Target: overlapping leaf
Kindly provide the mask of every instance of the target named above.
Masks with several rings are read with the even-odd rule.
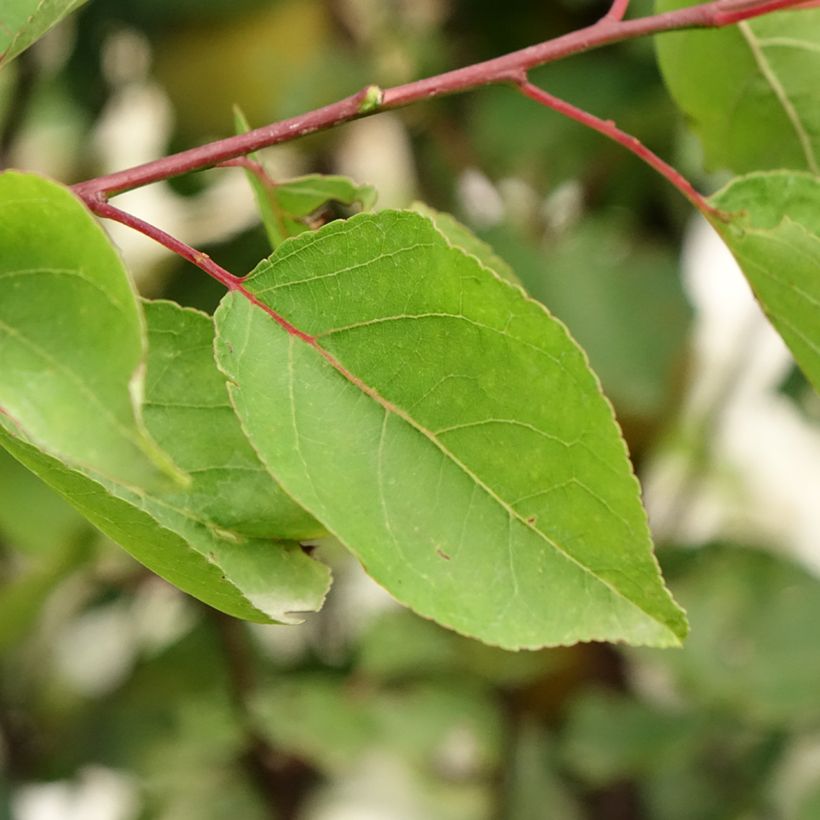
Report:
[[[820,178],[807,174],[782,171],[754,174],[736,179],[713,197],[711,204],[733,214],[729,223],[714,218],[713,223],[737,260],[767,315],[784,339],[809,380],[820,390]]]
[[[87,468],[116,481],[142,486],[162,482],[158,465],[182,483],[183,479],[170,461],[148,437],[138,416],[145,342],[142,313],[124,267],[101,228],[67,189],[36,176],[6,171],[0,178],[0,412],[28,441],[69,464]]]
[[[294,613],[319,608],[329,582],[327,569],[307,556],[297,544],[243,537],[243,533],[272,534],[275,514],[282,513],[282,537],[317,532],[316,524],[294,506],[263,473],[226,403],[225,385],[209,355],[211,324],[206,318],[168,305],[149,307],[157,353],[149,359],[145,393],[151,428],[167,447],[166,462],[177,459],[192,471],[188,487],[148,480],[136,468],[145,458],[129,436],[116,437],[132,413],[129,430],[136,430],[129,393],[129,368],[138,367],[144,344],[141,310],[115,252],[83,206],[65,188],[35,177],[3,175],[6,196],[0,216],[3,255],[0,276],[3,337],[0,382],[5,412],[0,418],[0,444],[62,494],[92,522],[150,568],[184,590],[229,613],[253,620],[294,620]],[[107,414],[119,409],[121,425],[107,425]],[[220,480],[231,484],[220,499],[209,497],[219,491]],[[185,428],[192,414],[201,416],[198,428]]]
[[[742,172],[786,167],[820,172],[820,42],[820,8],[765,15],[721,30],[676,32],[657,38],[659,62],[668,88],[702,140],[708,165]],[[666,11],[694,4],[694,0],[656,0],[657,11]]]
[[[87,0],[4,0],[0,12],[0,69],[37,40],[59,21],[81,6]]]
[[[562,644],[580,640],[624,640],[640,644],[675,645],[686,632],[685,620],[661,583],[634,477],[614,419],[583,354],[547,311],[446,240],[428,219],[413,212],[361,215],[289,241],[246,280],[247,291],[228,294],[217,313],[217,356],[245,431],[277,481],[358,555],[368,572],[402,602],[454,629],[509,648]]]
[[[436,210],[421,202],[415,202],[411,207],[431,220],[439,231],[455,246],[474,256],[483,264],[502,278],[519,285],[520,281],[509,264],[497,254],[491,246],[478,237],[450,214]]]
[[[148,324],[149,354],[143,411],[146,426],[160,446],[174,453],[175,461],[191,477],[191,485],[176,497],[166,493],[166,501],[174,506],[189,506],[215,526],[253,537],[288,539],[306,539],[324,534],[322,527],[288,497],[272,480],[244,436],[229,401],[224,379],[215,366],[213,358],[213,322],[207,315],[167,302],[145,302],[144,307]]]

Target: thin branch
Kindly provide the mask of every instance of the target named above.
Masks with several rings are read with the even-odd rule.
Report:
[[[383,91],[372,85],[340,101],[305,114],[241,134],[191,149],[136,167],[86,181],[74,186],[75,193],[88,202],[103,195],[111,195],[193,171],[211,167],[268,146],[285,142],[384,110],[396,108],[434,97],[461,92],[492,84],[516,82],[522,74],[538,66],[609,44],[658,33],[689,28],[715,28],[783,9],[807,7],[805,0],[718,0],[637,19],[623,20],[617,18],[626,3],[614,0],[610,13],[593,25],[545,42],[493,59]]]
[[[99,216],[111,219],[138,231],[161,244],[207,273],[230,290],[235,290],[242,280],[216,263],[206,254],[197,250],[153,225],[112,205],[100,197],[85,200],[89,208]]]
[[[618,21],[622,21],[627,11],[630,1],[631,0],[613,0],[611,8],[606,14],[604,19]]]
[[[708,216],[721,219],[725,217],[723,213],[709,204],[707,200],[701,195],[683,175],[645,146],[635,137],[623,131],[611,120],[603,120],[555,96],[533,84],[523,75],[516,83],[522,93],[531,99],[568,117],[602,134],[626,148],[663,176],[674,186],[699,210]]]
[[[252,173],[268,188],[274,188],[276,184],[262,164],[259,162],[246,156],[238,156],[220,163],[217,167],[223,168],[234,167],[242,168]]]

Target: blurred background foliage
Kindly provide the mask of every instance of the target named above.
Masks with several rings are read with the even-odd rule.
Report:
[[[337,579],[324,611],[299,627],[251,627],[209,610],[148,574],[11,458],[0,452],[0,820],[207,820],[268,818],[318,820],[443,820],[820,818],[820,660],[815,631],[820,615],[818,524],[819,405],[731,269],[672,189],[620,148],[505,89],[488,89],[359,122],[264,153],[278,179],[306,172],[345,173],[378,187],[381,206],[408,207],[415,199],[454,214],[493,246],[531,292],[564,321],[587,351],[621,422],[645,491],[664,572],[692,622],[692,635],[682,651],[637,651],[595,644],[515,655],[471,642],[396,607],[331,540],[316,545]],[[598,0],[508,1],[472,0],[95,0],[0,74],[0,152],[3,164],[38,170],[69,183],[232,133],[236,104],[256,126],[335,100],[371,82],[392,85],[500,54],[590,23],[606,9]],[[534,71],[533,80],[631,131],[709,190],[726,177],[702,172],[700,151],[662,87],[651,42],[639,40]],[[248,272],[270,250],[241,171],[224,168],[124,195],[123,205],[208,252],[235,274]],[[217,285],[145,239],[111,227],[143,293],[211,310],[221,295]],[[634,0],[632,14],[651,12],[650,2]]]

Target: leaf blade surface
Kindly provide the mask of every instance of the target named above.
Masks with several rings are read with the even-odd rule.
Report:
[[[657,38],[657,50],[660,67],[669,91],[702,140],[707,164],[715,168],[729,168],[738,173],[783,167],[820,172],[820,90],[816,79],[820,74],[820,8],[774,13],[719,30],[674,32]],[[695,4],[690,0],[656,0],[657,11],[663,12]]]
[[[675,646],[686,632],[685,620],[662,585],[622,439],[583,354],[545,310],[448,242],[427,218],[411,212],[384,212],[335,223],[285,244],[245,281],[246,293],[229,293],[217,313],[217,357],[245,431],[277,481],[359,557],[368,572],[400,601],[453,629],[511,649],[598,639]]]
[[[0,69],[35,42],[62,19],[84,4],[87,0],[4,0],[3,6],[0,12]]]
[[[820,179],[808,173],[782,172],[762,172],[735,179],[710,199],[716,207],[731,214],[728,224],[717,219],[712,222],[735,257],[765,312],[790,349],[799,365],[816,389],[820,392]]]

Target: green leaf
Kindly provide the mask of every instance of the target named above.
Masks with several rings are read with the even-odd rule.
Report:
[[[2,249],[0,319],[3,338],[0,350],[0,443],[141,562],[178,587],[231,614],[257,621],[294,621],[293,613],[320,608],[330,578],[327,568],[310,559],[297,544],[243,537],[248,533],[294,537],[322,531],[269,480],[243,435],[227,402],[225,385],[211,358],[212,326],[208,318],[168,305],[149,306],[150,332],[157,349],[147,359],[148,376],[134,392],[130,375],[142,361],[145,332],[140,306],[113,247],[79,201],[63,188],[35,177],[9,173],[0,177],[0,245]],[[149,440],[134,420],[132,396],[144,392],[151,428],[168,448],[167,462],[177,458],[193,471],[185,490],[168,481],[158,482],[142,463],[152,466],[136,445]]]
[[[816,389],[820,391],[820,178],[808,174],[782,171],[754,174],[736,179],[711,198],[712,205],[733,215],[729,223],[713,218],[713,224],[734,255],[766,313],[791,350],[797,362]]]
[[[75,539],[82,530],[87,529],[87,523],[74,509],[28,470],[24,468],[0,447],[0,540],[17,551],[34,555],[47,553],[60,546],[67,540]]]
[[[246,168],[245,175],[253,192],[268,239],[271,248],[275,249],[286,237],[283,215],[276,202],[271,181],[250,169]],[[247,133],[251,128],[244,114],[239,107],[235,105],[234,112],[235,129],[237,133]],[[260,155],[256,152],[248,155],[248,159],[256,163],[264,172],[264,168]]]
[[[377,195],[375,189],[369,185],[359,185],[348,177],[329,175],[311,174],[281,182],[276,187],[275,194],[277,201],[284,212],[294,219],[298,219],[308,216],[330,201],[334,201],[347,205],[359,203],[364,210],[372,208],[375,203]]]
[[[63,461],[136,486],[156,484],[164,480],[157,465],[182,480],[177,470],[146,433],[138,416],[139,398],[143,389],[144,327],[136,297],[125,269],[105,234],[84,206],[66,188],[36,176],[7,171],[0,179],[0,417],[30,443]]]
[[[81,6],[87,0],[4,0],[0,15],[0,69],[42,36],[58,22]]]
[[[144,302],[148,325],[149,355],[143,411],[146,427],[160,446],[173,453],[176,463],[192,477],[191,485],[185,492],[164,495],[166,502],[178,507],[186,506],[214,525],[246,536],[299,540],[324,535],[324,529],[275,484],[244,436],[229,400],[224,378],[215,365],[213,357],[213,322],[207,315],[171,302]]]
[[[565,763],[575,775],[599,788],[615,782],[645,777],[648,772],[685,755],[698,741],[708,719],[693,715],[686,711],[664,711],[618,694],[589,689],[572,702],[567,718],[562,748]]]
[[[726,167],[738,172],[787,167],[818,172],[820,168],[820,32],[820,9],[807,9],[767,15],[720,30],[674,32],[657,38],[658,59],[665,81],[673,98],[690,120],[703,143],[707,164],[712,167]],[[695,4],[693,0],[656,0],[657,11],[661,12]]]
[[[687,608],[693,629],[683,651],[661,655],[644,650],[635,655],[655,669],[655,675],[665,673],[677,684],[676,688],[699,704],[699,708],[718,706],[730,714],[771,725],[802,726],[820,718],[820,702],[817,697],[820,674],[820,657],[816,650],[816,625],[820,616],[820,579],[790,561],[755,549],[720,546],[684,553],[672,586]]]
[[[492,247],[477,236],[465,226],[448,213],[438,211],[421,202],[416,202],[412,204],[412,209],[422,214],[432,221],[436,227],[449,241],[453,245],[476,257],[483,264],[502,278],[520,285],[520,281],[509,264],[496,254]]]
[[[281,182],[276,181],[269,177],[261,157],[257,152],[247,156],[257,166],[245,169],[246,177],[253,191],[270,245],[274,250],[287,237],[296,235],[311,228],[308,217],[332,200],[345,205],[359,203],[363,210],[372,209],[377,197],[375,189],[368,185],[359,185],[349,178],[342,176],[313,174]],[[235,130],[239,133],[245,133],[250,130],[250,126],[242,111],[236,106],[234,112]]]
[[[182,590],[231,615],[257,622],[300,622],[297,613],[320,609],[329,583],[328,569],[309,558],[297,544],[255,539],[242,539],[223,530],[218,530],[188,509],[172,507],[162,493],[139,491],[107,480],[88,471],[73,470],[11,435],[6,429],[0,429],[0,443],[17,459],[65,497],[90,521],[150,569]]]
[[[686,632],[685,619],[663,587],[623,440],[582,352],[546,310],[447,241],[428,219],[414,212],[384,212],[337,222],[287,242],[246,279],[246,291],[227,294],[217,313],[217,361],[230,380],[228,388],[245,430],[266,465],[282,486],[357,555],[369,573],[398,599],[420,613],[468,635],[509,648],[534,647],[586,640],[618,640],[662,646],[677,645]]]

